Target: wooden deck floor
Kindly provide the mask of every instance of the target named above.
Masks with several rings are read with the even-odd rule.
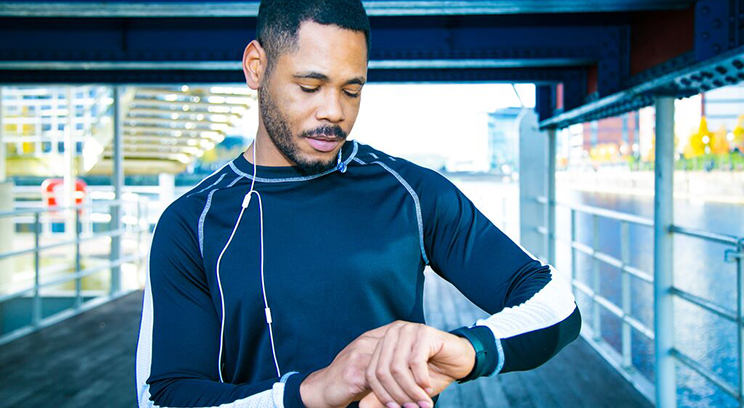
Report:
[[[134,358],[141,306],[141,292],[137,292],[0,347],[0,407],[135,407]],[[618,374],[583,339],[578,339],[545,365],[529,372],[509,373],[491,378],[484,378],[461,385],[454,384],[441,395],[437,408],[496,407],[594,407],[652,407],[649,403]],[[455,288],[432,273],[427,273],[425,296],[427,318],[430,325],[447,330],[470,323],[486,315],[457,292]]]

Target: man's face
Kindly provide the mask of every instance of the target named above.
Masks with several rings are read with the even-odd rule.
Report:
[[[307,21],[300,26],[298,33],[298,50],[293,53],[286,53],[277,59],[273,70],[261,83],[258,94],[259,98],[260,119],[273,143],[287,158],[308,173],[316,173],[335,165],[338,152],[356,120],[360,105],[362,86],[366,80],[367,62],[366,40],[363,33],[339,28],[334,25],[323,25]]]

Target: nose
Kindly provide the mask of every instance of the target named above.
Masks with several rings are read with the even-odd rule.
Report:
[[[321,105],[317,110],[316,118],[319,120],[325,120],[334,123],[342,122],[345,118],[344,110],[341,99],[342,97],[338,91],[328,89],[321,101]]]

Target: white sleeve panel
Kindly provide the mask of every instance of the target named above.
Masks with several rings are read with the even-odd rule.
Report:
[[[561,322],[571,315],[575,308],[575,300],[573,295],[562,278],[552,266],[548,265],[550,269],[550,281],[530,299],[520,305],[503,309],[487,318],[477,320],[476,324],[489,327],[497,339],[504,339],[551,326]]]

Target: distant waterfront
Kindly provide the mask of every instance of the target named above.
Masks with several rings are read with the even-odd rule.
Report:
[[[737,385],[736,336],[736,325],[679,299],[675,299],[675,339],[677,348],[732,384]],[[736,264],[724,263],[724,252],[728,247],[678,235],[674,238],[675,252],[674,286],[734,310],[736,302]],[[744,237],[744,204],[684,199],[677,198],[675,202],[674,224],[718,233]],[[499,226],[503,225],[499,218],[507,217],[505,229],[513,238],[518,225],[518,188],[515,183],[504,183],[498,178],[477,178],[461,177],[454,181],[475,203],[479,209]],[[561,202],[595,206],[653,219],[653,198],[639,194],[632,195],[581,191],[559,180],[557,200]],[[735,401],[718,388],[689,369],[677,364],[679,406],[692,407],[736,407]],[[630,226],[630,243],[631,265],[653,274],[653,233],[649,227]],[[653,329],[653,291],[651,285],[631,279],[632,316]],[[634,330],[632,336],[633,365],[653,383],[654,376],[653,343]],[[600,220],[599,246],[601,251],[620,258],[619,222]],[[600,262],[600,294],[620,305],[620,274],[618,270]],[[621,350],[621,321],[610,313],[601,311],[602,337],[617,350]],[[592,258],[577,254],[577,278],[587,285],[591,285]],[[557,235],[565,239],[570,238],[570,214],[568,209],[559,206],[557,210]],[[591,216],[578,216],[577,238],[581,243],[591,244],[592,224]],[[570,248],[564,243],[558,242],[557,268],[568,275],[571,269]],[[576,297],[587,325],[592,312],[591,300],[579,292]]]

